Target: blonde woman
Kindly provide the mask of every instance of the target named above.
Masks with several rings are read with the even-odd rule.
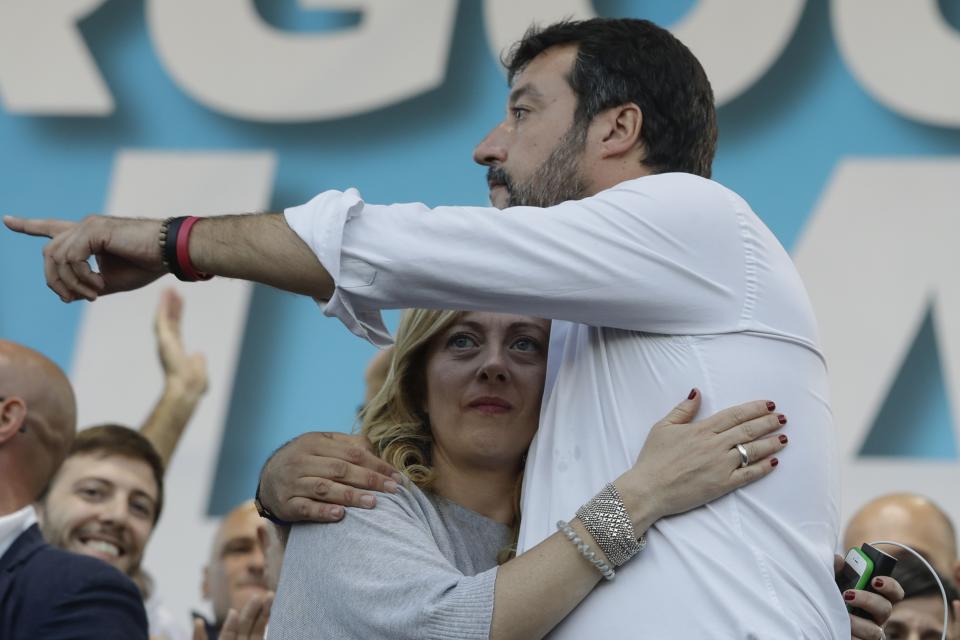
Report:
[[[536,432],[544,384],[550,322],[525,316],[469,312],[415,310],[405,314],[398,329],[394,356],[383,387],[363,412],[362,430],[382,457],[410,479],[396,494],[380,494],[376,511],[351,508],[339,523],[296,525],[292,528],[271,619],[271,638],[535,638],[544,636],[603,580],[620,570],[643,571],[642,559],[615,569],[616,559],[593,539],[598,530],[585,527],[592,514],[570,514],[570,524],[528,552],[506,562],[519,520],[517,499],[526,451]],[[634,532],[632,543],[657,519],[694,508],[774,471],[786,438],[776,433],[782,420],[767,401],[751,402],[689,425],[700,403],[696,390],[653,429],[635,465],[612,482]],[[742,467],[736,444],[744,442],[749,464]]]

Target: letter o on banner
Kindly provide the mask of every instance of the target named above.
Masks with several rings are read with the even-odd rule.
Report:
[[[850,70],[867,92],[884,105],[905,117],[925,123],[949,127],[960,127],[960,34],[949,25],[939,10],[937,0],[915,0],[908,2],[864,2],[860,0],[834,0],[831,4],[831,19],[839,48]]]

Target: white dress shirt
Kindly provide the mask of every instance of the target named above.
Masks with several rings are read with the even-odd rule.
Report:
[[[4,555],[17,538],[37,521],[35,510],[31,504],[22,509],[10,514],[0,516],[0,559]]]
[[[660,520],[648,533],[648,548],[618,571],[616,581],[601,584],[553,633],[560,638],[849,638],[849,621],[833,579],[832,558],[839,527],[837,471],[825,365],[819,350],[816,325],[803,285],[787,253],[741,197],[715,182],[686,174],[664,174],[630,180],[589,198],[546,208],[427,207],[421,204],[369,205],[356,190],[326,192],[285,213],[291,228],[312,248],[337,285],[323,312],[341,319],[352,332],[383,346],[391,340],[380,318],[380,309],[422,307],[512,312],[554,319],[539,433],[530,448],[524,484],[520,551],[527,550],[553,533],[558,519],[571,519],[579,506],[633,464],[652,425],[695,386],[703,392],[702,416],[743,401],[770,399],[788,416],[790,443],[780,457],[782,464],[767,478],[692,512]]]
[[[153,588],[149,598],[144,601],[144,605],[147,615],[150,640],[190,640],[192,634],[187,630],[185,621],[188,616],[182,615],[183,621],[173,614],[167,607],[164,601],[155,588]]]

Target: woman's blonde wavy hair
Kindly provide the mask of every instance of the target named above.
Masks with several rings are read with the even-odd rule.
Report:
[[[403,312],[397,332],[392,356],[386,377],[381,387],[361,413],[361,433],[369,439],[382,459],[396,468],[422,489],[430,489],[435,479],[430,457],[433,438],[424,409],[426,398],[426,379],[425,372],[427,351],[433,338],[445,331],[463,314],[459,311],[415,309]]]
[[[424,408],[426,400],[426,356],[432,340],[458,321],[464,311],[414,309],[403,312],[396,335],[393,353],[385,380],[380,388],[360,414],[360,433],[368,438],[381,458],[393,466],[423,490],[431,490],[435,479],[431,453],[434,440]],[[514,544],[500,553],[498,560],[503,562],[515,553],[515,543],[520,521],[519,500],[522,477],[521,473],[514,496]]]

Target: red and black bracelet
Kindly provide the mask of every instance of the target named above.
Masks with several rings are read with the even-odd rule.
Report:
[[[198,272],[192,264],[189,254],[188,245],[190,232],[199,219],[195,216],[182,216],[166,219],[161,226],[160,241],[163,265],[180,280],[190,282],[201,280],[208,280],[212,278],[212,274]]]

